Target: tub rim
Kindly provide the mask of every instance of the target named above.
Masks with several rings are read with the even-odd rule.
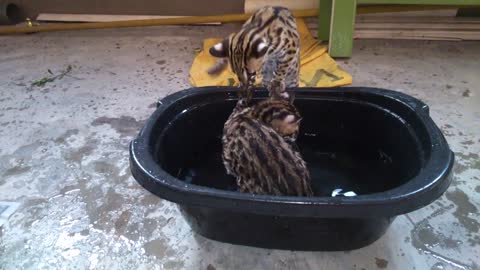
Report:
[[[201,87],[183,90],[167,96],[159,101],[160,106],[147,120],[144,126],[130,144],[130,166],[132,174],[139,184],[151,192],[164,199],[181,204],[260,214],[299,217],[312,217],[343,218],[377,216],[393,216],[410,212],[420,208],[430,203],[442,195],[450,185],[454,160],[454,155],[440,130],[435,124],[429,115],[429,107],[422,101],[400,92],[378,88],[362,87],[312,88],[295,88],[296,95],[313,95],[333,93],[345,98],[349,95],[365,94],[390,99],[403,105],[416,114],[426,130],[432,145],[431,151],[429,156],[420,172],[409,181],[397,187],[383,192],[361,195],[354,197],[307,197],[256,195],[218,189],[186,183],[172,176],[157,164],[153,155],[148,149],[150,142],[150,135],[156,122],[171,105],[182,99],[222,91],[235,99],[235,87]]]

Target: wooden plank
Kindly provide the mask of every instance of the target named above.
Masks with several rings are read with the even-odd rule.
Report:
[[[352,52],[353,42],[353,34],[356,10],[357,5],[356,0],[333,0],[332,17],[331,15],[329,46],[329,54],[333,57],[350,57]]]
[[[354,37],[358,38],[393,39],[412,39],[435,40],[480,40],[480,19],[476,19],[465,21],[461,18],[452,17],[448,19],[449,23],[444,23],[445,20],[440,20],[440,22],[434,21],[430,23],[424,23],[426,21],[416,22],[418,18],[409,18],[409,20],[398,23],[391,23],[392,19],[387,19],[388,22],[357,22],[355,28]],[[312,31],[315,35],[317,31],[317,24],[310,22],[307,25]],[[453,21],[456,23],[451,23]]]
[[[459,6],[443,5],[392,5],[386,4],[388,5],[359,5],[357,8],[357,15],[368,14],[370,15],[375,14],[390,14],[410,12],[417,11],[429,11],[433,12],[442,10],[451,9],[457,9]]]
[[[480,18],[456,17],[371,17],[365,18],[367,17],[361,17],[357,16],[356,22],[372,22],[382,23],[386,22],[391,23],[407,23],[411,22],[420,23],[447,23],[451,24],[464,23],[480,23]]]
[[[480,24],[476,23],[459,23],[455,24],[443,23],[415,23],[417,22],[409,23],[382,23],[360,22],[356,22],[355,29],[363,30],[368,29],[424,29],[429,30],[433,29],[446,30],[450,29],[453,30],[468,30],[466,29],[480,30]]]
[[[354,34],[354,38],[371,39],[413,39],[436,40],[480,40],[480,31],[435,31],[433,30],[429,31],[421,29],[423,30],[356,30]]]
[[[265,6],[283,6],[288,8],[292,10],[317,9],[319,8],[319,0],[245,0],[244,7],[244,13],[252,13]]]
[[[357,21],[359,18],[382,17],[455,17],[457,13],[458,8],[448,8],[450,9],[432,10],[420,10],[414,11],[392,12],[388,12],[364,14],[358,14],[358,11],[357,14]],[[360,9],[364,7],[362,7],[357,7],[357,9]]]
[[[377,24],[380,28],[384,25],[394,28],[402,27],[402,25],[410,25],[426,26],[436,28],[440,28],[440,24],[448,28],[460,28],[465,25],[468,28],[476,28],[480,23],[480,18],[446,17],[421,17],[405,18],[397,17],[393,18],[389,17],[383,17],[361,18],[361,19],[357,16],[355,27],[363,26],[367,26],[373,24]],[[316,22],[307,19],[307,26],[312,29],[318,27]]]
[[[411,40],[434,40],[453,41],[480,40],[480,31],[476,32],[469,32],[447,31],[438,31],[424,32],[426,31],[419,32],[399,30],[356,30],[354,34],[354,39],[388,39]],[[311,31],[311,32],[314,37],[316,37],[317,33],[315,30]]]
[[[410,39],[433,40],[450,40],[454,41],[471,40],[480,40],[480,31],[450,31],[440,30],[436,31],[416,30],[389,29],[371,30],[365,29],[363,30],[355,30],[354,35],[354,39],[403,39],[407,40]],[[313,36],[316,37],[317,35],[316,29],[311,31]]]
[[[176,18],[187,17],[185,16],[170,16],[148,15],[119,15],[97,14],[68,14],[46,13],[42,13],[37,16],[37,21],[44,21],[67,22],[109,22],[120,21],[143,20],[149,19],[170,18]],[[212,25],[220,25],[220,22],[214,22],[210,23],[201,23],[199,24]]]
[[[334,0],[319,0],[319,5],[318,26],[318,38],[323,41],[327,41],[329,40],[330,32],[330,26],[332,11],[332,1]]]

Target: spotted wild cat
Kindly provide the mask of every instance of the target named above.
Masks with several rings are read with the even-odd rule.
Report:
[[[268,6],[261,9],[254,13],[244,24],[239,32],[232,34],[221,42],[215,45],[209,50],[211,55],[220,58],[217,62],[208,72],[212,74],[221,71],[229,62],[233,71],[239,79],[241,88],[246,92],[254,84],[258,73],[261,71],[263,85],[268,89],[271,96],[278,96],[289,97],[285,87],[297,87],[299,80],[299,60],[300,48],[299,35],[295,19],[289,10],[283,7],[272,7]]]
[[[222,141],[223,148],[222,157],[227,173],[236,177],[237,184],[239,191],[258,194],[305,196],[313,196],[310,181],[310,175],[305,163],[299,152],[295,150],[292,144],[298,133],[300,117],[295,107],[287,101],[270,98],[257,104],[250,106],[244,99],[240,99],[224,126]]]

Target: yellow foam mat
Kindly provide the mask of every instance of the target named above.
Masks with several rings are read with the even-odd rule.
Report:
[[[300,44],[300,87],[328,87],[352,84],[352,76],[339,67],[335,61],[327,54],[327,45],[321,45],[311,34],[303,19],[297,19],[298,29],[301,37]],[[208,51],[210,47],[221,41],[221,39],[215,38],[204,39],[203,48],[196,56],[190,70],[190,81],[192,85],[197,87],[206,86],[238,86],[238,79],[229,67],[219,74],[213,75],[208,75],[207,70],[216,63],[217,58],[210,55]],[[257,84],[261,83],[261,78],[258,78]]]

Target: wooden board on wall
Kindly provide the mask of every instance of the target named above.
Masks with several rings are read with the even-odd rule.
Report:
[[[412,39],[435,40],[480,40],[480,18],[463,18],[442,16],[432,17],[364,17],[359,19],[357,15],[357,19],[355,26],[354,38],[367,39]],[[312,34],[316,35],[317,30],[317,25],[315,21],[308,20],[307,25],[312,30]]]
[[[474,40],[480,40],[480,29],[477,31],[453,30],[448,31],[442,30],[436,30],[414,29],[409,30],[387,29],[381,29],[377,30],[355,30],[354,34],[354,38],[367,39],[408,39],[435,40],[449,40],[453,41]]]
[[[357,21],[359,18],[382,17],[455,17],[458,9],[453,8],[455,9],[433,10],[422,10],[416,11],[394,12],[372,13],[370,14],[361,14],[357,15]]]

